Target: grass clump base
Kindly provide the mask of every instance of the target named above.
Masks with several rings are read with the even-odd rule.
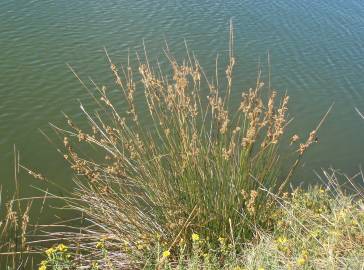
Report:
[[[364,208],[363,194],[349,195],[344,193],[338,185],[337,175],[333,172],[325,173],[329,182],[334,185],[312,187],[306,190],[300,188],[295,190],[290,194],[283,197],[274,196],[277,200],[279,207],[276,214],[275,227],[271,232],[257,230],[255,240],[244,243],[232,243],[222,238],[218,239],[221,245],[216,249],[209,248],[209,240],[200,239],[194,245],[192,253],[188,255],[188,259],[182,256],[176,261],[166,261],[161,269],[229,269],[233,270],[244,269],[251,270],[262,269],[363,269],[364,265]],[[241,245],[238,252],[235,245]],[[185,250],[181,248],[181,255]],[[152,265],[149,269],[154,269]]]
[[[274,229],[270,231],[256,229],[254,238],[249,241],[241,242],[233,242],[228,238],[211,239],[194,233],[187,240],[181,239],[173,250],[169,250],[163,242],[157,242],[140,264],[126,264],[122,267],[115,264],[113,257],[116,253],[114,239],[101,238],[95,245],[94,250],[102,254],[102,258],[89,261],[88,269],[158,269],[162,270],[183,269],[187,270],[202,269],[214,270],[223,269],[233,270],[300,269],[362,269],[364,265],[364,207],[363,192],[352,195],[346,194],[338,184],[337,174],[333,172],[324,172],[330,184],[323,186],[317,186],[307,189],[299,188],[281,197],[271,194],[275,201]],[[79,262],[80,255],[68,251],[68,247],[59,244],[49,249],[45,253],[46,260],[42,262],[39,269],[82,269],[85,265]]]

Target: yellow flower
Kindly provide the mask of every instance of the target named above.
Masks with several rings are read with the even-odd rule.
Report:
[[[163,252],[162,255],[165,259],[166,258],[170,256],[170,252],[171,251],[167,250]]]
[[[45,253],[46,253],[48,257],[55,253],[56,250],[52,247],[52,248],[47,249]]]
[[[256,270],[265,270],[265,268],[264,267],[260,267]]]
[[[195,243],[195,241],[199,241],[200,238],[198,234],[194,233],[192,235],[192,239]]]
[[[37,269],[40,270],[46,270],[47,269],[46,265],[42,265]]]
[[[46,260],[42,260],[40,265],[38,269],[39,270],[46,270],[47,268],[46,264],[47,266],[47,261]]]
[[[222,237],[219,237],[218,240],[220,243],[220,245],[224,245],[225,243],[225,241],[226,239]]]
[[[137,247],[138,250],[143,250],[145,247],[146,246],[142,244],[138,244]]]
[[[304,265],[306,261],[306,259],[302,257],[301,257],[297,259],[297,264],[300,266]]]
[[[278,237],[276,241],[277,242],[280,244],[285,244],[287,242],[287,238],[283,236],[284,237],[280,236],[282,237]]]
[[[102,241],[97,242],[96,247],[96,248],[103,249],[104,247],[104,241],[100,240]]]
[[[59,244],[56,249],[57,249],[61,252],[64,252],[68,250],[68,247],[63,244]]]

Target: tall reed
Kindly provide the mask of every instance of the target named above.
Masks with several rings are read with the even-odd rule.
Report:
[[[2,191],[2,186],[0,186],[0,265],[2,269],[21,269],[32,268],[34,265],[33,260],[31,255],[33,252],[28,244],[28,234],[30,231],[30,213],[32,205],[32,199],[21,199],[18,175],[19,171],[19,154],[14,145],[14,183],[15,189],[13,194],[10,199],[6,197],[3,200],[2,195],[7,193]]]
[[[109,250],[120,250],[113,253],[112,261],[119,265],[127,252],[141,258],[148,249],[160,244],[163,248],[172,252],[180,240],[189,242],[193,233],[209,239],[211,243],[218,243],[219,237],[227,238],[232,245],[237,241],[246,241],[252,237],[257,228],[270,228],[274,206],[267,193],[260,188],[266,188],[273,193],[283,192],[304,152],[314,141],[317,130],[311,134],[308,140],[298,147],[298,159],[286,177],[281,176],[278,149],[287,123],[287,109],[289,97],[285,95],[279,98],[276,90],[265,87],[259,73],[254,87],[241,93],[240,105],[234,110],[231,101],[232,91],[242,86],[233,86],[233,72],[236,60],[233,51],[233,35],[231,26],[228,63],[223,76],[226,82],[218,84],[218,74],[213,81],[209,80],[197,59],[188,52],[185,60],[179,63],[169,51],[165,51],[171,69],[164,74],[159,64],[151,65],[145,52],[144,62],[138,56],[139,66],[135,70],[129,63],[125,66],[116,66],[105,50],[116,85],[122,94],[126,105],[120,108],[110,97],[110,90],[93,82],[96,92],[94,96],[98,109],[93,113],[82,105],[81,109],[89,124],[88,128],[82,129],[67,115],[69,130],[54,127],[64,135],[64,157],[75,172],[77,188],[73,207],[82,211],[93,225],[92,229],[87,229],[85,247],[91,248],[102,239],[108,239]],[[137,91],[144,91],[144,104],[135,100]],[[91,152],[87,148],[97,151],[95,155],[85,154]],[[293,136],[292,141],[297,141],[299,137]]]

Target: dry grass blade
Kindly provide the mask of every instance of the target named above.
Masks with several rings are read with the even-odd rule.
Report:
[[[355,107],[355,109],[359,116],[363,119],[364,119],[364,115],[360,112],[358,108]]]

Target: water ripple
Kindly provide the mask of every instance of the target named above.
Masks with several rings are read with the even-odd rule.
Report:
[[[47,126],[48,121],[61,121],[61,110],[65,110],[70,114],[79,115],[77,98],[87,98],[86,94],[68,69],[66,63],[75,67],[86,80],[89,75],[101,83],[109,83],[108,65],[103,52],[104,46],[124,64],[128,50],[141,52],[143,38],[153,60],[162,59],[161,49],[167,40],[171,49],[179,56],[184,54],[184,38],[200,58],[207,71],[213,70],[215,57],[218,52],[222,63],[227,51],[228,22],[232,17],[235,28],[235,52],[238,59],[236,85],[246,90],[254,81],[258,64],[266,62],[266,55],[270,50],[274,86],[284,91],[288,90],[293,99],[292,111],[304,126],[314,123],[329,104],[336,101],[335,116],[337,125],[328,125],[335,133],[340,131],[347,136],[364,136],[364,127],[358,127],[358,122],[351,109],[355,106],[364,106],[364,78],[363,74],[364,60],[364,2],[360,0],[286,1],[282,0],[274,1],[232,0],[172,1],[162,0],[118,1],[14,0],[0,2],[0,48],[0,129],[1,133],[0,144],[8,149],[14,142],[23,146],[25,141],[32,141],[27,147],[41,151],[36,140],[36,130]],[[335,157],[353,151],[347,160],[338,163],[350,169],[363,160],[359,148],[364,149],[364,142],[353,139],[343,152],[333,150],[339,141],[331,138],[325,154],[312,158],[317,161],[329,157],[335,162]],[[263,69],[268,70],[263,63]]]

